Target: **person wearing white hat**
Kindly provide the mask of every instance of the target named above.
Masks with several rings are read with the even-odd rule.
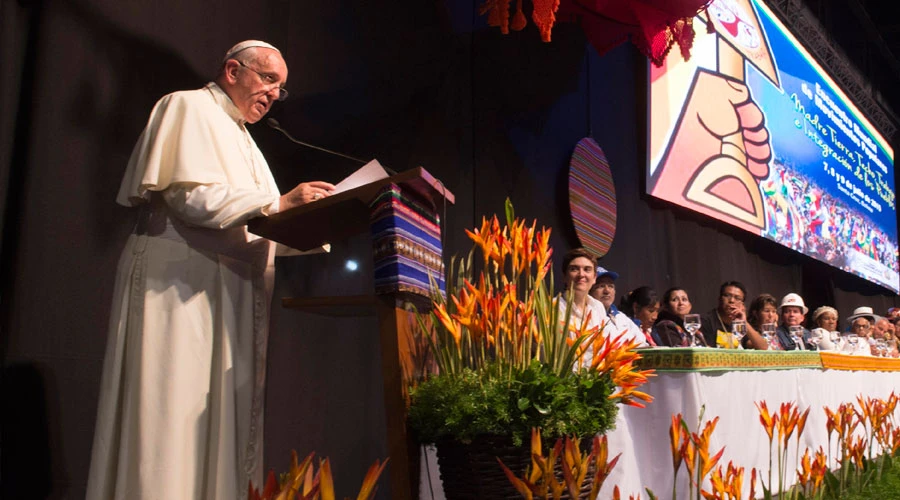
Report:
[[[783,297],[779,305],[778,310],[779,316],[781,320],[780,324],[776,330],[776,335],[780,344],[784,350],[801,350],[807,348],[802,339],[808,339],[809,335],[809,331],[802,327],[808,309],[801,296],[795,293],[789,293]],[[801,340],[799,344],[792,338],[790,331],[790,326],[800,326],[802,329]]]
[[[859,355],[871,355],[871,350],[869,340],[872,335],[872,327],[880,317],[874,314],[873,308],[866,306],[856,307],[853,312],[847,319],[850,324],[849,334],[845,336],[845,340],[850,340],[854,334],[857,338],[855,348],[852,342],[845,342],[843,351],[850,354]]]
[[[248,232],[247,220],[272,214],[328,196],[335,187],[323,181],[301,183],[282,196],[269,168],[246,126],[262,119],[276,102],[285,98],[288,69],[279,49],[265,42],[247,39],[227,51],[216,78],[201,89],[171,93],[157,102],[129,160],[117,199],[118,204],[139,208],[138,222],[120,259],[103,371],[86,499],[208,499],[235,500],[247,495],[249,481],[262,485],[263,410],[269,311],[274,280],[275,243]]]
[[[601,302],[604,306],[607,312],[609,323],[604,333],[614,339],[621,338],[628,342],[634,340],[639,343],[638,347],[648,347],[648,342],[638,326],[625,314],[615,306],[616,288],[615,282],[619,276],[617,272],[610,271],[601,266],[597,266],[597,279],[590,291],[590,295]]]

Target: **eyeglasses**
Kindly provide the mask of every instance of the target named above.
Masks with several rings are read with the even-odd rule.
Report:
[[[277,77],[274,75],[260,72],[248,66],[241,61],[236,59],[234,59],[240,66],[251,71],[255,73],[259,76],[261,81],[266,85],[274,85],[277,81]],[[280,101],[284,101],[288,96],[288,92],[285,88],[281,87],[277,87],[279,92],[276,100]]]
[[[722,292],[721,297],[726,299],[727,300],[734,300],[739,302],[743,302],[744,300],[744,296],[736,294],[728,293],[723,293]]]
[[[850,327],[855,330],[860,329],[866,331],[870,329],[872,325],[866,324],[854,324]]]

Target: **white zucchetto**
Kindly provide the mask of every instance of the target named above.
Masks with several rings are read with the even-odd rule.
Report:
[[[280,53],[280,50],[269,43],[257,40],[245,40],[235,45],[226,52],[223,62],[234,57],[235,55],[244,50],[255,47],[261,47],[274,50]]]

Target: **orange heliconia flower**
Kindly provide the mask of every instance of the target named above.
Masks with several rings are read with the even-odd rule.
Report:
[[[687,469],[688,473],[688,477],[693,481],[694,475],[696,468],[696,447],[691,439],[687,439],[684,448],[683,456],[684,458],[684,463]]]
[[[641,357],[636,348],[638,344],[635,340],[626,341],[621,338],[614,340],[605,336],[602,340],[602,348],[594,350],[590,366],[600,373],[610,373],[613,382],[620,390],[608,397],[612,399],[618,399],[624,404],[642,408],[646,406],[639,401],[652,402],[653,397],[636,389],[647,382],[648,378],[654,375],[654,370],[637,370],[635,364]]]
[[[673,468],[676,474],[682,463],[686,437],[683,432],[682,423],[683,418],[681,413],[676,415],[672,415],[669,433],[670,437],[670,448],[673,462]]]
[[[829,470],[827,456],[821,445],[816,452],[812,465],[811,472],[813,483],[813,490],[816,491],[823,485],[826,474]]]
[[[441,304],[434,308],[434,312],[440,322],[453,338],[458,349],[460,347],[461,339],[461,330],[460,323],[449,316],[446,308],[446,304]]]
[[[891,442],[890,446],[892,451],[892,454],[896,455],[900,449],[900,426],[891,431]]]
[[[729,489],[726,484],[722,471],[722,467],[718,465],[710,477],[710,482],[712,487],[712,491],[706,491],[705,489],[701,489],[701,493],[706,500],[716,500],[725,499],[726,491]]]
[[[755,493],[755,489],[757,481],[757,469],[752,467],[751,472],[751,477],[750,490],[749,499],[756,499]]]
[[[730,486],[730,498],[740,498],[742,494],[742,488],[744,469],[743,467],[738,467],[729,462],[726,476],[727,482]]]
[[[780,404],[777,426],[782,443],[785,448],[787,448],[791,436],[796,428],[799,421],[799,410],[794,402],[788,402]]]
[[[801,485],[806,486],[811,481],[812,467],[810,455],[808,447],[804,453],[800,461],[800,468],[797,472],[798,477],[798,481]]]
[[[836,412],[832,411],[829,407],[825,406],[824,411],[826,415],[826,427],[829,443],[831,438],[831,434],[837,429],[840,428],[840,412]]]
[[[849,454],[856,466],[861,469],[864,465],[864,455],[868,440],[863,438],[860,436],[856,436],[855,440],[851,438],[848,448]]]
[[[606,435],[601,436],[595,436],[593,439],[592,453],[595,453],[596,458],[595,464],[596,470],[594,480],[589,498],[596,498],[603,484],[621,457],[621,453],[610,461],[607,461],[608,457],[608,441]]]
[[[706,476],[717,464],[723,453],[725,448],[720,449],[715,455],[711,456],[709,449],[711,436],[719,420],[718,416],[706,423],[703,430],[699,435],[692,433],[693,440],[697,445],[697,451],[699,459],[700,473],[701,478]]]
[[[756,403],[760,416],[760,421],[764,428],[768,436],[770,444],[771,445],[773,438],[773,432],[778,420],[778,416],[774,414],[770,414],[765,401],[761,401]]]
[[[334,488],[330,462],[327,458],[319,461],[319,470],[314,474],[313,458],[315,453],[310,453],[303,461],[298,463],[296,451],[292,450],[291,466],[288,473],[283,475],[280,484],[275,476],[274,471],[270,471],[262,494],[250,483],[248,498],[254,500],[314,499],[329,500],[335,500]],[[362,483],[356,500],[372,500],[377,490],[376,483],[389,459],[386,459],[383,463],[377,460],[369,469]]]

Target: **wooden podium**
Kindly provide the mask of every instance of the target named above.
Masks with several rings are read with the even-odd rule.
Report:
[[[371,295],[299,298],[282,298],[282,306],[314,313],[338,316],[353,316],[369,314],[373,311],[377,314],[382,355],[382,371],[392,498],[404,500],[418,497],[418,449],[406,433],[406,389],[402,372],[410,366],[408,338],[411,315],[405,306],[413,302],[420,312],[431,306],[427,296],[429,275],[443,285],[443,270],[439,212],[447,205],[455,202],[454,195],[422,167],[418,167],[369,184],[264,218],[249,221],[249,231],[299,250],[308,250],[370,230],[373,238],[373,256],[375,263],[375,289]]]

